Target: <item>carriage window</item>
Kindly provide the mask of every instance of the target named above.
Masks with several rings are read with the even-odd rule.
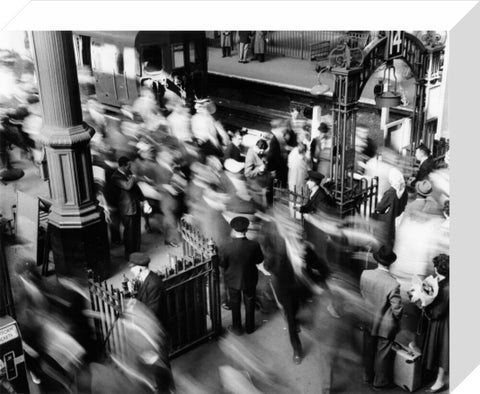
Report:
[[[145,65],[148,61],[148,65],[153,69],[161,70],[163,67],[162,54],[162,50],[161,46],[151,45],[152,46],[147,46],[143,48],[142,64]]]
[[[96,70],[110,73],[116,69],[116,54],[117,50],[116,46],[109,44],[105,44],[94,42],[92,42],[92,52],[93,68]]]
[[[140,76],[141,75],[140,71],[140,67],[138,57],[136,56],[136,52],[134,48],[128,47],[124,48],[124,52],[123,55],[125,72],[126,74],[131,76],[136,75]]]
[[[193,63],[193,65],[196,61],[196,55],[195,46],[195,42],[190,42],[190,56],[189,54],[190,59],[190,63]]]
[[[184,67],[184,61],[183,44],[179,43],[181,44],[172,44],[172,49],[173,69],[181,68]]]

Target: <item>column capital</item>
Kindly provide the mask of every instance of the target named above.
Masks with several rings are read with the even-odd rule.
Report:
[[[39,136],[40,142],[47,146],[58,148],[65,148],[72,147],[79,144],[87,144],[95,133],[94,129],[84,122],[81,123],[83,124],[69,127],[60,127],[53,125],[45,125],[42,130],[42,132]]]

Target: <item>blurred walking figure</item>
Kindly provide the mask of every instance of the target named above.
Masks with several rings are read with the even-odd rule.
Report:
[[[223,58],[228,56],[229,57],[231,56],[232,38],[232,31],[221,31],[220,34],[220,45],[222,49],[222,56]]]
[[[215,119],[213,115],[216,111],[215,103],[209,99],[204,99],[200,100],[197,100],[195,106],[196,114],[191,117],[191,126],[193,135],[200,149],[203,163],[208,155],[213,155],[219,157],[223,157],[222,145],[228,144],[229,137],[220,122]]]
[[[112,364],[95,364],[93,369],[92,393],[97,394],[123,393],[130,394],[170,394],[175,392],[175,386],[168,356],[168,340],[165,332],[152,312],[142,302],[131,302],[116,324],[115,329],[120,338],[122,345],[121,354],[114,351],[111,355]]]
[[[131,173],[131,162],[129,158],[123,156],[118,159],[118,168],[112,175],[112,184],[116,187],[119,194],[118,201],[118,207],[124,228],[123,239],[125,247],[125,257],[127,260],[131,253],[135,252],[140,250],[141,238],[141,202],[143,199],[143,195],[137,184],[137,177]]]
[[[392,376],[393,358],[392,345],[399,328],[399,323],[403,310],[399,284],[389,272],[389,267],[396,259],[396,255],[389,249],[382,246],[379,251],[372,254],[379,265],[375,270],[365,270],[362,274],[360,280],[360,290],[366,304],[366,309],[369,313],[364,333],[364,382],[373,383],[373,387],[378,389],[387,387],[391,382]]]
[[[192,142],[191,118],[188,107],[181,105],[175,105],[172,112],[167,116],[167,120],[170,132],[174,137],[178,138],[179,141],[184,142]]]
[[[243,297],[245,308],[245,333],[250,334],[255,331],[255,321],[254,317],[255,309],[255,294],[258,277],[257,265],[263,262],[264,257],[259,244],[255,241],[246,238],[246,233],[250,224],[249,220],[241,216],[237,216],[231,220],[230,225],[232,229],[231,240],[219,248],[220,265],[224,268],[225,282],[229,292],[230,306],[232,313],[232,325],[228,328],[235,334],[239,336],[242,332],[241,305],[241,298]]]

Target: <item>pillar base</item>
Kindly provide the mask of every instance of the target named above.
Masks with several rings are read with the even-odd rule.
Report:
[[[87,276],[87,269],[91,269],[96,275],[102,279],[109,278],[111,267],[107,225],[104,220],[99,220],[88,225],[78,228],[61,228],[50,222],[48,228],[51,247],[53,253],[56,275],[63,276],[81,278],[85,279]]]

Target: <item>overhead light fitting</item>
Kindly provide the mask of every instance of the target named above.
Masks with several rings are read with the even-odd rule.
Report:
[[[383,80],[387,87],[387,90],[377,93],[378,91],[375,92],[375,99],[377,107],[384,107],[388,108],[400,106],[402,102],[401,99],[402,95],[397,92],[397,81],[395,73],[395,68],[393,65],[393,61],[388,61],[385,68],[383,76]],[[392,87],[391,83],[392,79],[391,80],[392,75],[394,83]]]

